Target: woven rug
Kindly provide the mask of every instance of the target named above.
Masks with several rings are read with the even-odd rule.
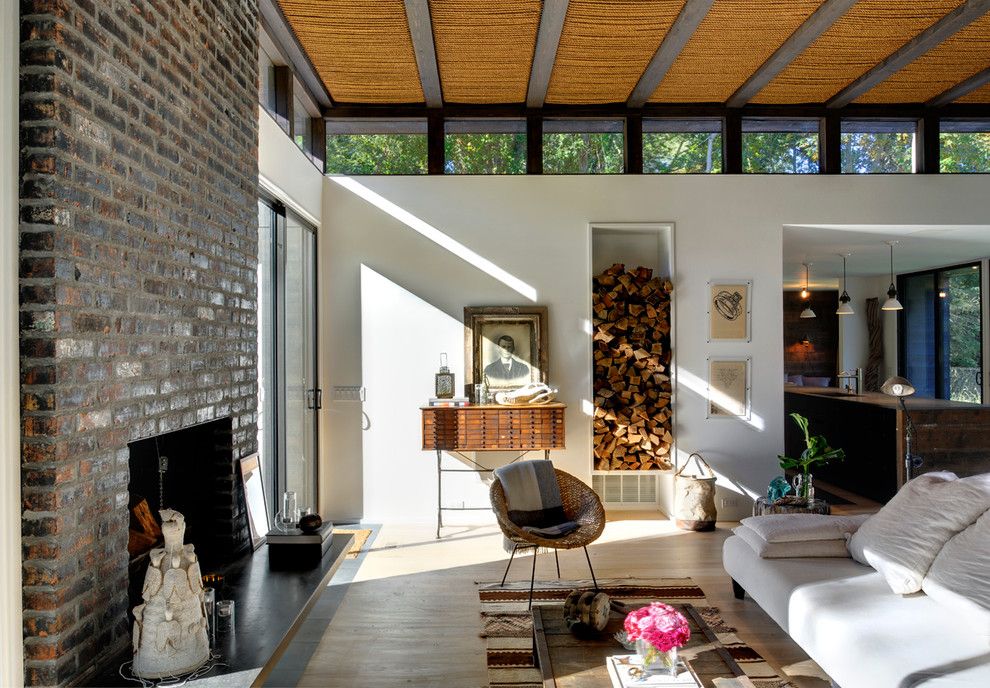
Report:
[[[487,639],[487,662],[490,688],[542,688],[540,673],[533,663],[532,632],[532,617],[527,609],[529,581],[508,582],[503,588],[497,583],[481,583],[479,589],[483,630],[481,635]],[[706,623],[757,688],[794,688],[792,683],[780,677],[764,659],[736,636],[735,629],[726,625],[717,608],[708,606],[703,591],[689,578],[664,579],[608,579],[599,581],[599,588],[614,599],[629,604],[642,604],[656,600],[672,603],[689,603],[696,607]],[[574,581],[536,581],[532,604],[562,604],[570,591],[579,588],[593,588],[590,580]]]

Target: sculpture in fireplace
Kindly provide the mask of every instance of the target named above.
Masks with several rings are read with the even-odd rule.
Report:
[[[199,564],[192,544],[184,544],[185,522],[183,515],[171,509],[164,509],[160,512],[165,546],[152,550],[142,592],[144,602],[134,608],[133,650],[134,656],[132,671],[136,676],[153,679],[180,675],[194,671],[206,662],[210,655],[205,608],[205,599]]]

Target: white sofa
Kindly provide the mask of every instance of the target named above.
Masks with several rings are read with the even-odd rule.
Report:
[[[723,545],[723,566],[731,578],[737,598],[752,597],[841,688],[990,688],[990,473],[960,479],[952,473],[929,473],[912,480],[878,513],[850,527],[847,518],[812,516],[768,516],[748,519]],[[838,552],[848,551],[853,558],[837,558],[834,548],[821,549],[820,537],[837,537]],[[768,541],[790,541],[784,544],[799,549],[773,553]],[[842,534],[854,533],[844,549]]]

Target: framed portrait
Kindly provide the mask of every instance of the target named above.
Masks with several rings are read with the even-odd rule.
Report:
[[[750,357],[720,357],[708,359],[708,373],[709,371],[707,410],[706,418],[736,418],[749,420],[751,413],[751,383],[750,379],[751,361]]]
[[[529,382],[548,382],[548,349],[547,308],[540,306],[496,306],[492,307],[464,307],[466,379],[468,387],[478,383],[485,383],[490,391],[515,389]]]
[[[713,280],[708,283],[708,320],[709,326],[708,341],[751,341],[751,298],[752,280]]]
[[[244,495],[253,548],[256,549],[263,543],[270,528],[259,459],[259,455],[255,453],[239,460]]]

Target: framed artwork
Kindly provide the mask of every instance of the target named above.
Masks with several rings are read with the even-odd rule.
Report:
[[[270,528],[259,460],[259,455],[255,453],[239,460],[240,469],[253,548],[256,549],[263,543]]]
[[[720,357],[708,359],[708,396],[706,418],[737,418],[749,420],[751,413],[751,359],[747,357]]]
[[[708,283],[708,312],[709,332],[708,341],[751,341],[751,298],[752,280],[713,280]]]
[[[468,388],[477,383],[485,383],[490,391],[511,390],[532,382],[548,382],[548,351],[547,308],[540,306],[495,306],[491,307],[464,307],[466,379]]]

